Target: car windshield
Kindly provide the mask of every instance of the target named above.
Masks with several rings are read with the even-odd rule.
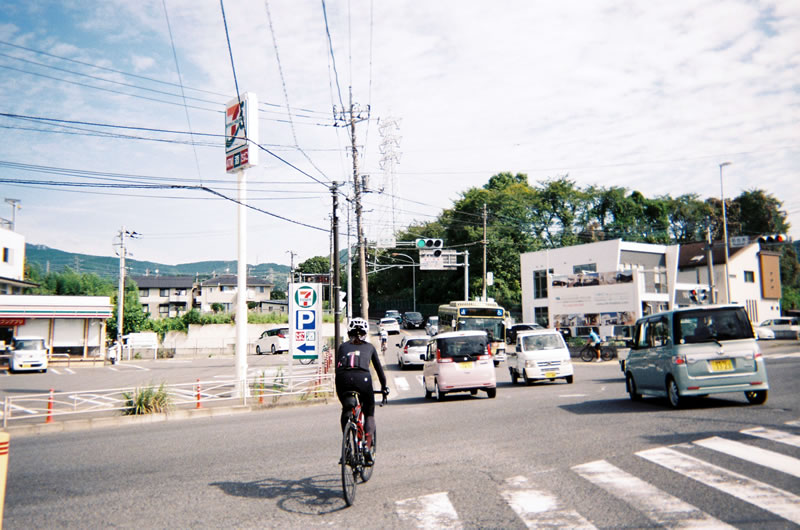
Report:
[[[504,340],[503,331],[503,323],[501,319],[493,318],[461,318],[458,322],[458,330],[469,330],[484,331],[491,335],[492,341],[497,341]]]
[[[429,317],[428,322],[432,325],[438,325],[439,320],[438,317]]]
[[[412,347],[425,347],[427,344],[427,339],[410,339],[406,344],[407,346]]]
[[[558,349],[563,347],[563,341],[559,335],[554,333],[552,334],[534,335],[522,337],[522,346],[525,351]]]
[[[409,312],[405,313],[406,318],[412,320],[422,320],[422,316],[421,313],[417,312]]]
[[[44,349],[44,341],[40,339],[29,339],[27,340],[19,340],[15,341],[15,349],[20,350],[31,350]]]
[[[486,336],[465,336],[463,337],[451,337],[437,340],[437,345],[441,358],[450,358],[471,357],[486,354],[487,348]]]
[[[389,325],[396,324],[396,320],[395,320],[391,318],[385,318],[380,321],[380,325]]]
[[[753,338],[753,330],[746,313],[743,308],[719,308],[721,309],[690,311],[676,313],[675,322],[675,335],[678,344],[708,342]]]

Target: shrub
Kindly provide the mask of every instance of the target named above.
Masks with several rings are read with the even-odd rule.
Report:
[[[126,415],[136,415],[166,412],[171,408],[172,401],[165,387],[165,383],[162,383],[157,389],[152,386],[137,388],[132,392],[123,392],[126,407],[122,412]]]

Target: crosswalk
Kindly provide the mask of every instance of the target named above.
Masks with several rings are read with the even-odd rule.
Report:
[[[800,524],[800,498],[797,494],[704,460],[690,453],[698,448],[722,455],[734,461],[742,461],[774,471],[769,476],[800,477],[800,436],[788,429],[800,426],[800,421],[786,422],[787,430],[763,427],[744,428],[734,438],[715,436],[699,439],[689,443],[651,448],[633,453],[635,459],[653,464],[671,479],[696,483],[738,500],[770,514],[765,520],[774,520],[779,524]],[[712,515],[693,505],[695,498],[681,499],[652,484],[654,476],[639,477],[606,460],[596,460],[571,467],[570,471],[578,477],[623,502],[653,524],[667,528],[736,528],[723,519],[736,516],[726,512]],[[590,514],[578,512],[570,498],[560,499],[541,484],[524,476],[512,476],[499,483],[498,494],[527,528],[595,528]],[[418,528],[463,528],[473,525],[461,520],[448,492],[438,491],[395,502],[395,514],[406,526]],[[788,481],[798,490],[799,482]],[[771,449],[764,449],[764,444],[774,444]]]

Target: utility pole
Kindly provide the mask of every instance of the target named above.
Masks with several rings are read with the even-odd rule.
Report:
[[[483,242],[482,240],[483,248],[483,274],[482,299],[484,302],[487,301],[487,206],[484,202],[483,209]]]
[[[16,211],[21,208],[20,204],[21,200],[12,198],[5,198],[5,202],[11,205],[12,209],[11,232],[15,231],[16,217]]]
[[[294,257],[298,254],[290,250],[285,251],[290,254],[290,272],[289,279],[288,283],[293,283],[294,279]]]
[[[711,234],[710,227],[707,227],[707,241],[706,252],[709,282],[709,290],[711,294],[711,303],[716,305],[718,297],[715,292],[715,284],[713,268],[712,246],[713,242]]]
[[[338,226],[338,182],[333,182],[331,186],[332,202],[333,213],[332,214],[332,227],[333,257],[332,261],[333,271],[333,285],[331,291],[331,296],[333,304],[334,318],[334,353],[341,342],[340,323],[340,315],[341,313],[339,301],[340,278],[339,255]]]
[[[355,123],[369,119],[370,107],[366,107],[366,111],[363,115],[359,106],[353,104],[352,93],[352,87],[350,87],[349,102],[349,109],[338,112],[334,105],[334,120],[350,127],[351,148],[353,163],[353,181],[356,219],[357,235],[359,250],[359,263],[361,290],[361,317],[367,320],[369,311],[368,288],[366,265],[366,245],[363,234],[361,195],[363,188],[362,177],[359,173],[358,164],[358,153]]]
[[[121,248],[118,253],[119,259],[119,274],[117,318],[117,361],[121,360],[123,336],[124,312],[124,297],[125,275],[125,262],[127,255],[126,238],[136,238],[139,234],[135,232],[128,231],[122,226],[118,233],[119,243],[114,243]]]

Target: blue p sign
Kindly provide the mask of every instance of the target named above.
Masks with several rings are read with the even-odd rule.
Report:
[[[315,330],[315,311],[311,310],[296,310],[296,329],[301,330]]]

